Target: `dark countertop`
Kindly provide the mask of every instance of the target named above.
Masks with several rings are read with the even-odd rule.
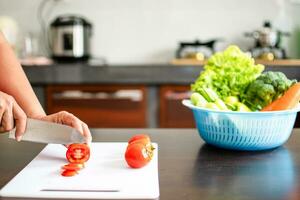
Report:
[[[160,195],[160,200],[166,200],[170,199],[175,200],[217,199],[252,200],[250,199],[261,200],[271,199],[274,200],[293,200],[300,199],[300,129],[294,129],[292,134],[288,141],[281,147],[266,151],[254,152],[231,151],[215,148],[204,143],[200,138],[195,129],[92,129],[94,141],[110,142],[114,141],[121,142],[126,142],[131,135],[139,133],[148,133],[153,141],[158,143],[158,147]],[[40,152],[44,145],[25,142],[18,143],[7,138],[7,135],[0,135],[0,189],[10,180]]]
[[[153,85],[160,84],[190,84],[195,79],[196,79],[202,69],[202,66],[187,66],[187,67],[167,65],[114,65],[94,66],[83,64],[61,64],[63,65],[39,66],[25,66],[23,67],[27,76],[32,84],[95,84],[99,83],[104,84],[145,84]]]
[[[24,70],[31,83],[35,85],[62,84],[142,84],[151,85],[172,84],[185,85],[193,83],[203,68],[203,66],[197,65],[186,65],[182,66],[166,64],[117,65],[90,65],[85,63],[69,64],[55,64],[47,66],[23,66]],[[300,70],[299,66],[296,65],[292,66],[267,66],[266,70],[282,71],[290,78],[300,80]]]

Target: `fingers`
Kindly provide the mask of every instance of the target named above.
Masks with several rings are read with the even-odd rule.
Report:
[[[92,137],[89,129],[87,125],[72,114],[68,112],[64,111],[62,111],[56,114],[60,115],[59,116],[59,121],[63,124],[68,125],[74,128],[78,131],[84,136],[85,140],[85,141],[88,145],[91,143],[92,139]]]
[[[27,118],[25,113],[24,112],[17,103],[13,97],[2,92],[0,92],[0,117],[1,121],[0,132],[11,131],[14,127],[14,120],[15,122],[16,130],[15,134],[15,138],[20,142],[21,136],[25,131],[26,127],[26,120]]]
[[[1,98],[0,101],[0,124],[2,120],[2,118],[6,110],[6,104],[5,100]],[[1,125],[0,129],[2,133],[2,131],[3,127]]]
[[[87,125],[72,114],[66,112],[65,115],[65,119],[68,124],[69,125],[76,129],[84,136],[85,140],[85,142],[89,145],[91,143],[92,139],[90,131]]]
[[[20,142],[22,134],[24,133],[26,129],[26,125],[27,117],[23,110],[22,110],[18,104],[14,101],[13,104],[13,114],[15,121],[16,128],[15,135],[16,138],[18,142],[19,140]]]
[[[7,108],[7,109],[3,115],[2,117],[1,124],[1,128],[3,128],[3,131],[9,131],[13,129],[14,127],[14,123],[12,111],[12,106],[11,108]]]
[[[83,134],[86,140],[86,142],[89,146],[91,144],[92,140],[91,132],[90,131],[87,125],[88,124],[82,123],[83,130]]]
[[[12,107],[13,102],[10,100],[8,99],[7,98],[5,103],[2,102],[1,123],[0,131],[2,132],[9,131],[12,129],[13,129],[14,125],[12,110],[13,105]]]
[[[72,114],[65,111],[62,111],[58,113],[62,116],[60,116],[60,122],[61,120],[63,124],[68,125],[76,129],[77,130],[83,135],[83,128],[81,124],[82,122],[76,117]]]

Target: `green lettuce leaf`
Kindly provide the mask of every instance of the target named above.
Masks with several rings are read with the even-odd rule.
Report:
[[[231,44],[225,51],[216,53],[210,57],[207,63],[197,79],[191,86],[191,90],[195,92],[200,92],[202,87],[211,88],[218,94],[220,98],[224,100],[227,96],[236,96],[240,98],[245,94],[248,85],[253,81],[261,74],[264,69],[264,66],[260,64],[255,64],[254,60],[251,56],[246,53],[242,52],[237,46]]]

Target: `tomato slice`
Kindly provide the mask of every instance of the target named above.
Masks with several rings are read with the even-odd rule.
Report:
[[[69,162],[72,163],[84,163],[89,160],[90,156],[90,148],[85,144],[81,144],[75,143],[70,145],[69,145],[68,149],[66,153],[66,157]]]
[[[129,144],[126,150],[125,155],[125,159],[128,165],[133,168],[140,168],[148,164],[151,160],[153,156],[153,149],[149,148],[148,148],[143,144],[138,142],[134,142],[130,144]]]
[[[65,165],[61,168],[64,170],[76,170],[76,171],[80,170],[85,166],[81,163],[70,163]]]
[[[61,175],[66,177],[70,177],[78,174],[78,171],[76,170],[66,170],[62,171]]]

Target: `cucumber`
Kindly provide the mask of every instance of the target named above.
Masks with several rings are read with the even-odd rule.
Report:
[[[192,93],[192,94],[190,98],[193,105],[200,107],[205,107],[207,103],[207,102],[204,97],[200,94],[196,92]]]

